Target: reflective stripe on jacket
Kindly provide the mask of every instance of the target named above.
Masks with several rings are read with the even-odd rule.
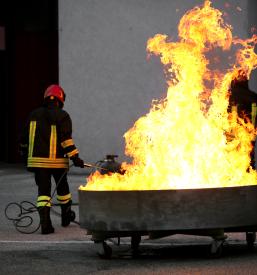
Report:
[[[253,125],[256,126],[256,120],[257,110],[257,106],[255,102],[254,101],[251,105],[251,113],[249,114],[249,118],[250,118]],[[233,105],[231,110],[234,111],[238,112],[238,107],[237,105]]]
[[[46,107],[41,107],[35,110],[30,114],[29,119],[24,131],[22,143],[28,145],[28,149],[27,166],[30,168],[69,168],[69,158],[79,153],[72,139],[72,123],[70,117],[66,111],[54,106]]]

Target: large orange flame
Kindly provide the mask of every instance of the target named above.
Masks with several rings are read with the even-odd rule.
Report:
[[[250,153],[252,149],[252,142],[255,138],[256,132],[250,121],[241,119],[235,111],[228,113],[229,97],[229,89],[232,81],[243,70],[248,77],[253,69],[257,68],[257,56],[254,52],[254,47],[257,42],[256,35],[247,40],[232,37],[232,27],[224,22],[221,12],[211,6],[211,2],[207,0],[201,7],[196,7],[189,11],[182,17],[178,29],[179,42],[171,42],[166,35],[158,34],[148,40],[147,49],[149,53],[159,56],[164,66],[167,77],[168,88],[166,98],[158,102],[154,101],[148,114],[138,119],[132,128],[125,133],[126,148],[125,153],[133,159],[132,164],[122,163],[123,167],[126,171],[124,175],[116,173],[109,175],[101,175],[97,172],[90,177],[86,186],[79,189],[87,190],[147,190],[204,188],[255,185],[257,181],[257,173],[250,165]],[[227,57],[227,68],[214,68],[220,67],[218,56],[222,53],[223,58]]]

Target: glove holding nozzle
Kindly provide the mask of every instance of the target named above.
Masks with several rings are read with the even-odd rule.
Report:
[[[79,157],[78,153],[77,155],[76,155],[72,157],[71,156],[71,160],[72,160],[75,167],[85,168],[84,167],[84,161],[80,158]]]
[[[92,168],[93,166],[93,165],[86,163],[84,163],[84,167],[88,168]]]

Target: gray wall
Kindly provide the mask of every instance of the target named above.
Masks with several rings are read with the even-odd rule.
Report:
[[[59,38],[60,82],[67,94],[67,100],[65,108],[70,114],[73,120],[73,137],[85,161],[94,162],[102,158],[107,154],[114,153],[119,155],[121,160],[125,160],[123,135],[134,123],[139,117],[147,113],[150,107],[152,99],[159,99],[165,96],[166,90],[166,85],[159,59],[154,57],[147,59],[146,44],[148,39],[158,33],[168,34],[176,40],[178,22],[184,13],[196,5],[204,3],[203,1],[189,0],[104,0],[59,0]],[[249,35],[248,28],[248,1],[240,0],[233,0],[230,8],[226,9],[229,14],[229,22],[234,28],[234,34],[245,38]],[[224,4],[228,0],[215,0],[213,6],[224,9]],[[242,11],[236,10],[237,5],[241,7]]]

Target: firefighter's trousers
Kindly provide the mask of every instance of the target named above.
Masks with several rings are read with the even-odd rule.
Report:
[[[38,168],[34,170],[35,172],[35,181],[38,187],[38,194],[37,207],[48,206],[46,207],[51,207],[51,186],[52,182],[51,181],[52,177],[53,177],[57,186],[56,190],[57,192],[57,198],[58,202],[62,205],[69,203],[71,200],[71,194],[69,189],[69,185],[67,179],[67,169]]]

